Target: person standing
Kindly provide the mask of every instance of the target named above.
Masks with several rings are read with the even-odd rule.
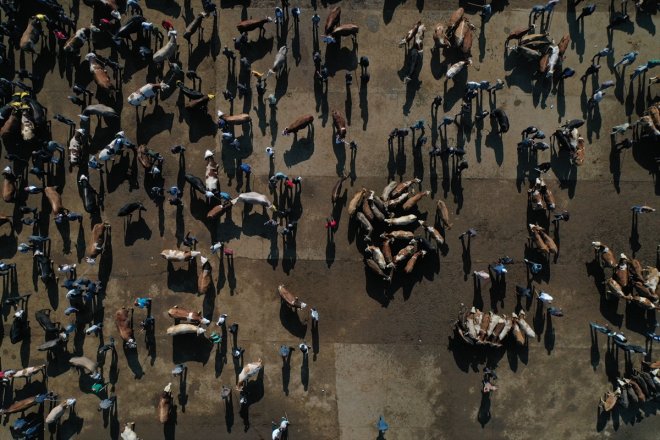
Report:
[[[487,395],[493,391],[497,390],[497,388],[494,384],[494,382],[497,378],[495,371],[490,369],[487,366],[484,370],[484,375],[482,381],[482,392]]]

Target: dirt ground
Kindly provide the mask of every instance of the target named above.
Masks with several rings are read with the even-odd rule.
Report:
[[[103,369],[109,393],[118,397],[115,413],[106,416],[96,410],[100,397],[91,391],[89,379],[67,365],[70,355],[95,358],[100,339],[78,332],[61,355],[49,364],[47,387],[61,397],[78,399],[74,414],[66,414],[51,438],[116,439],[126,422],[135,421],[137,434],[143,439],[204,437],[270,439],[272,421],[286,414],[291,421],[288,439],[376,439],[379,414],[390,424],[386,439],[581,439],[612,438],[656,439],[660,423],[656,404],[599,418],[596,404],[625,360],[607,349],[605,338],[590,338],[589,320],[621,328],[633,344],[644,345],[644,322],[656,322],[632,306],[605,302],[590,243],[596,240],[654,266],[660,235],[658,214],[641,215],[636,227],[631,226],[631,205],[648,204],[658,208],[657,145],[642,144],[616,155],[609,128],[636,118],[658,93],[658,85],[645,86],[657,68],[631,83],[629,74],[635,66],[660,55],[656,37],[657,15],[634,14],[629,26],[607,33],[609,3],[597,1],[597,11],[577,27],[574,8],[557,5],[548,32],[557,41],[567,32],[572,39],[563,64],[577,70],[559,95],[532,78],[534,67],[514,55],[505,56],[504,41],[509,31],[526,25],[532,1],[516,2],[483,23],[473,9],[470,18],[477,27],[472,66],[453,81],[443,78],[448,63],[432,49],[432,25],[450,16],[456,2],[355,0],[340,2],[343,22],[361,26],[357,44],[344,37],[340,49],[321,47],[331,75],[326,97],[314,85],[312,7],[305,1],[299,26],[290,18],[284,34],[276,35],[275,24],[267,24],[263,40],[251,33],[247,55],[255,71],[267,71],[283,41],[289,45],[288,72],[279,79],[269,78],[265,97],[273,93],[279,101],[272,107],[255,93],[233,102],[233,113],[249,112],[253,119],[252,133],[238,129],[240,152],[221,144],[214,122],[216,110],[231,111],[221,92],[236,87],[221,49],[237,35],[235,24],[242,18],[274,15],[274,1],[252,1],[248,8],[222,0],[216,25],[207,17],[201,39],[179,40],[180,65],[201,75],[201,90],[216,95],[207,115],[190,115],[183,109],[184,97],[176,90],[136,113],[126,102],[127,96],[157,75],[123,47],[123,84],[114,107],[122,110],[121,123],[99,127],[92,118],[92,153],[101,149],[121,127],[131,140],[163,153],[164,188],[184,183],[183,174],[204,175],[203,151],[213,148],[222,164],[221,189],[233,195],[248,189],[268,194],[268,176],[275,171],[304,177],[291,214],[299,219],[295,240],[288,243],[264,225],[267,212],[239,204],[220,222],[206,222],[204,203],[185,184],[182,208],[153,204],[147,193],[152,183],[130,154],[111,165],[107,176],[89,170],[91,186],[105,189],[102,217],[112,225],[112,244],[97,266],[84,262],[84,249],[90,238],[91,218],[59,229],[45,211],[40,229],[52,238],[51,255],[55,264],[78,263],[78,275],[107,281],[106,293],[92,321],[104,323],[103,339],[117,338],[113,312],[140,296],[154,297],[155,347],[150,353],[140,332],[136,353],[118,348],[116,360],[108,354]],[[432,191],[418,206],[422,217],[434,218],[436,200],[445,200],[454,223],[442,252],[427,255],[409,277],[399,273],[389,286],[363,269],[361,241],[344,207],[332,242],[323,224],[332,212],[331,190],[342,172],[351,176],[344,184],[344,204],[362,186],[380,192],[390,179],[422,179],[418,189]],[[448,145],[465,145],[469,167],[460,179],[452,169],[452,161],[430,161],[427,148],[440,142],[438,129],[425,129],[428,142],[418,154],[409,135],[403,156],[387,148],[387,133],[422,119],[433,126],[445,115],[458,114],[465,82],[500,78],[507,84],[490,104],[486,93],[475,112],[497,105],[508,112],[512,129],[500,139],[487,118],[462,139],[453,125],[447,129]],[[566,316],[547,320],[535,302],[519,304],[513,287],[528,281],[522,258],[536,256],[527,246],[527,222],[538,219],[527,211],[526,189],[538,162],[553,164],[545,179],[557,198],[557,210],[569,210],[572,218],[555,232],[561,256],[532,282],[553,295]],[[15,246],[33,232],[19,223],[15,234],[1,237],[0,258],[18,264],[17,281],[4,283],[3,298],[32,292],[27,308],[33,332],[29,340],[12,346],[7,335],[13,318],[5,305],[1,369],[42,364],[47,357],[35,347],[43,342],[43,332],[34,319],[34,311],[51,307],[54,319],[67,325],[65,288],[46,289],[32,269],[31,255],[17,253]],[[220,397],[221,385],[235,385],[240,366],[231,359],[231,337],[218,348],[200,337],[166,337],[167,309],[176,304],[239,324],[237,339],[246,363],[262,358],[265,369],[250,386],[250,411],[239,415],[237,392],[228,408]],[[523,306],[540,336],[525,348],[475,351],[452,339],[452,324],[461,303],[508,314]],[[618,82],[580,130],[588,141],[586,163],[577,170],[568,166],[567,157],[546,151],[533,158],[517,155],[518,132],[533,124],[550,134],[567,119],[585,118],[593,84],[616,78]],[[14,53],[13,62],[46,76],[34,86],[50,117],[58,112],[76,121],[80,109],[66,99],[74,82],[96,90],[85,63],[78,64],[44,49],[33,59]],[[206,298],[195,293],[200,263],[168,265],[158,254],[164,249],[177,248],[188,230],[201,241],[197,247],[212,263],[214,287]],[[180,33],[200,8],[200,1],[144,0],[144,16],[157,25],[168,16]],[[405,52],[396,44],[418,19],[428,25],[419,80],[403,84]],[[486,285],[476,289],[471,274],[506,255],[513,257],[503,292]],[[282,283],[320,313],[319,331],[313,331],[307,310],[293,316],[281,307],[276,288]],[[65,170],[50,181],[61,187],[65,206],[72,211],[85,212],[72,172]],[[334,145],[330,110],[346,113],[349,139],[358,143],[357,155]],[[158,395],[172,381],[176,405],[175,423],[160,425],[156,414]],[[283,128],[304,112],[315,115],[313,134],[296,139],[280,135]],[[39,376],[28,386],[20,379],[4,392],[3,407],[46,386]],[[603,61],[598,80],[579,81],[595,53],[610,43],[616,53]],[[485,365],[497,368],[499,388],[488,402],[479,390]],[[295,349],[289,369],[281,367],[280,345],[297,346],[302,340],[314,347],[308,361]],[[128,201],[142,201],[148,210],[129,224],[116,213]],[[641,52],[636,63],[615,75],[612,64],[631,49]],[[209,246],[220,239],[235,251],[233,260],[210,255]],[[371,81],[360,86],[358,58],[369,56]],[[462,250],[458,235],[472,226],[479,232],[467,251]],[[63,144],[69,140],[65,125],[52,122],[53,139]],[[185,382],[171,376],[170,370],[180,361],[189,366]],[[82,24],[90,21],[90,8],[74,0]],[[187,147],[182,164],[168,150],[177,143]],[[249,182],[237,170],[241,162],[254,167]],[[445,97],[436,115],[430,112],[434,95]],[[313,1],[324,23],[329,5]],[[114,59],[118,51],[101,47],[96,52]],[[276,149],[272,165],[264,151],[268,145]],[[353,85],[345,86],[344,72],[353,71]],[[135,324],[146,317],[145,310],[135,309]],[[27,206],[39,206],[39,195],[28,197]],[[14,207],[3,203],[0,213],[9,215]],[[9,423],[0,432],[0,438],[9,438]]]

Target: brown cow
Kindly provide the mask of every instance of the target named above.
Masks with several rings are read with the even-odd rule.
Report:
[[[602,266],[606,267],[615,268],[616,266],[616,261],[614,257],[614,253],[609,248],[598,241],[592,242],[594,248],[596,253],[596,258],[600,257],[599,260]]]
[[[84,27],[79,29],[68,39],[63,48],[65,52],[72,53],[78,53],[85,43],[89,41],[91,33],[90,28]]]
[[[350,36],[352,37],[354,41],[357,40],[357,35],[359,32],[359,26],[355,24],[344,24],[336,27],[334,29],[328,36],[336,40],[338,38]]]
[[[314,120],[314,116],[308,114],[298,118],[290,124],[282,131],[282,135],[286,136],[292,133],[297,136],[297,132],[307,127],[311,127]]]
[[[28,52],[35,53],[36,45],[43,34],[42,21],[46,20],[46,16],[39,14],[30,19],[26,28],[20,39],[19,46],[20,50]]]
[[[448,22],[448,32],[453,33],[456,27],[462,20],[464,16],[464,10],[462,7],[457,9],[457,10],[453,12]]]
[[[448,229],[452,229],[453,223],[449,223],[449,215],[447,207],[444,201],[438,200],[436,207],[436,215],[439,219],[443,228]]]
[[[559,56],[562,58],[570,42],[570,36],[569,34],[565,34],[561,39],[558,45],[559,51]]]
[[[208,13],[199,13],[188,25],[184,31],[183,38],[190,42],[191,37],[202,27],[202,23],[204,18],[208,16]]]
[[[555,209],[556,205],[555,201],[554,196],[551,191],[547,187],[547,186],[543,180],[540,181],[539,189],[548,210],[552,211]]]
[[[433,37],[436,48],[445,48],[450,47],[450,42],[449,44],[446,34],[447,27],[442,23],[438,23],[435,27]]]
[[[158,409],[159,419],[160,423],[164,424],[168,423],[172,412],[173,404],[173,399],[171,391],[171,383],[168,383],[161,394],[158,405]]]
[[[336,133],[336,142],[339,143],[343,142],[347,134],[347,125],[346,120],[340,112],[334,109],[331,113],[333,121],[333,125]]]
[[[106,70],[97,58],[95,52],[90,52],[85,57],[89,64],[90,73],[92,73],[94,80],[98,87],[102,89],[107,92],[115,89],[115,85],[111,80]]]
[[[558,247],[552,238],[547,234],[543,228],[537,225],[530,224],[529,227],[531,231],[539,234],[543,242],[551,254],[557,255],[558,251]]]
[[[238,391],[241,391],[246,384],[248,380],[252,377],[256,376],[263,367],[263,363],[261,359],[259,359],[255,362],[251,362],[244,366],[238,377],[238,382],[236,387]]]
[[[577,138],[577,145],[575,151],[570,151],[570,159],[571,163],[577,166],[581,166],[584,162],[585,158],[585,140],[581,136]]]
[[[273,21],[272,17],[267,17],[260,19],[253,19],[243,20],[238,23],[237,27],[238,31],[242,34],[246,32],[249,32],[253,30],[259,29],[260,35],[265,32],[264,25]]]
[[[469,30],[473,29],[475,27],[464,17],[458,24],[455,29],[453,35],[454,39],[454,43],[456,47],[462,47],[464,39]]]
[[[413,270],[419,258],[419,257],[423,257],[427,252],[428,251],[422,250],[415,252],[408,261],[404,269],[404,273],[410,274]]]
[[[295,311],[297,309],[304,309],[307,305],[307,304],[299,300],[300,299],[287,289],[286,289],[284,285],[278,285],[278,292],[280,296],[282,301],[288,305],[289,307]]]
[[[340,24],[341,16],[341,6],[336,6],[331,10],[326,19],[324,30],[324,34],[328,35]]]
[[[8,166],[3,169],[2,175],[4,176],[2,192],[4,202],[10,203],[14,202],[17,192],[17,177],[12,171],[11,167]]]
[[[408,211],[415,207],[418,202],[423,198],[431,194],[431,191],[426,190],[428,191],[423,191],[407,199],[403,205],[402,208],[404,211]]]
[[[518,40],[520,43],[520,39],[529,33],[535,30],[535,25],[532,24],[531,26],[524,28],[519,28],[511,32],[507,37],[505,41],[505,49],[508,49],[509,41],[513,39]]]
[[[461,46],[461,51],[462,51],[464,55],[468,56],[470,55],[473,42],[473,33],[472,29],[468,28],[464,36]]]
[[[14,105],[11,113],[4,124],[0,128],[0,136],[4,142],[19,134],[21,127],[21,118],[22,114],[18,106]]]
[[[93,264],[98,256],[102,254],[105,248],[106,242],[109,238],[110,228],[110,224],[106,222],[102,222],[94,225],[92,229],[92,239],[87,248],[87,257],[86,259],[88,263]]]
[[[209,101],[211,101],[216,96],[212,94],[207,94],[197,99],[191,100],[187,103],[185,105],[186,110],[192,111],[199,110],[206,110],[208,106]]]
[[[194,312],[176,305],[168,310],[168,315],[177,321],[184,321],[188,323],[199,325],[200,324],[207,325],[211,322],[207,319],[202,317],[201,312]]]
[[[233,205],[230,201],[226,201],[219,204],[215,206],[211,209],[208,211],[207,216],[208,219],[214,219],[227,212],[231,209]]]
[[[530,240],[534,243],[537,249],[543,254],[548,255],[550,251],[541,234],[537,225],[529,224]]]
[[[8,408],[0,409],[0,415],[7,415],[26,411],[28,409],[34,405],[38,403],[37,398],[40,395],[35,395],[30,397],[20,400],[13,402]],[[48,393],[49,400],[54,400],[54,396],[52,393]]]
[[[143,168],[148,170],[152,169],[158,158],[159,154],[153,150],[147,148],[146,145],[139,145],[137,149],[137,158],[139,162],[143,167]]]
[[[129,316],[129,311],[127,308],[123,307],[116,311],[115,316],[115,323],[118,331],[127,348],[134,349],[138,346],[137,345],[134,338],[134,334],[132,326],[131,327],[132,316]]]
[[[68,210],[63,207],[61,195],[57,192],[56,187],[50,186],[44,188],[44,193],[49,201],[51,205],[51,209],[54,216],[56,216],[59,214],[68,212]]]
[[[212,268],[207,258],[201,257],[202,269],[199,275],[198,280],[198,293],[201,295],[206,295],[209,291],[212,284]]]
[[[234,125],[251,124],[251,118],[249,114],[243,113],[238,114],[234,115],[225,115],[222,111],[218,111],[218,118],[222,119],[229,125]]]

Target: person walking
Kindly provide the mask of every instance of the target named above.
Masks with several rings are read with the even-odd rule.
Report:
[[[651,213],[656,211],[656,209],[646,205],[640,205],[636,206],[633,206],[631,209],[632,212],[636,214],[643,213]]]
[[[137,307],[143,309],[151,309],[152,299],[148,297],[139,297],[135,299],[134,305]]]
[[[553,300],[553,297],[546,292],[540,291],[542,292],[537,292],[537,297],[539,301],[545,304],[551,304]]]
[[[527,259],[522,260],[527,264],[527,266],[532,274],[537,274],[541,272],[543,268],[542,264],[541,263],[537,263]]]
[[[178,364],[173,368],[171,372],[174,377],[178,377],[180,376],[187,370],[187,366],[186,365],[182,363],[183,364]]]
[[[639,52],[635,51],[632,51],[625,54],[624,55],[621,60],[614,64],[614,68],[618,67],[620,65],[626,66],[633,63],[636,59]]]
[[[279,353],[282,358],[284,364],[285,362],[285,365],[288,361],[291,353],[291,348],[287,345],[281,345],[280,350],[279,348]]]
[[[472,228],[469,228],[468,230],[459,235],[459,239],[463,239],[466,235],[469,238],[475,237],[477,236],[477,232],[476,229]]]
[[[581,76],[581,80],[582,82],[586,82],[586,81],[589,76],[596,75],[601,67],[599,64],[592,63],[587,69],[585,72],[585,74]]]
[[[494,384],[494,382],[497,378],[495,371],[490,369],[487,366],[484,370],[484,375],[482,381],[482,392],[487,395],[493,391],[497,390],[497,388]]]
[[[562,79],[566,79],[571,77],[575,75],[575,70],[569,67],[567,67],[562,71],[561,76]]]
[[[389,429],[389,425],[384,419],[382,415],[380,415],[378,420],[376,426],[381,436]]]
[[[588,4],[587,6],[583,7],[582,11],[575,21],[579,21],[585,19],[583,18],[591,15],[595,12],[596,8],[596,4]]]
[[[613,54],[613,50],[608,47],[606,47],[602,49],[597,53],[596,53],[592,59],[592,65],[595,61],[599,61],[601,57],[605,57],[610,55]]]
[[[560,317],[564,316],[563,309],[561,308],[549,307],[547,310],[548,314],[552,316]]]

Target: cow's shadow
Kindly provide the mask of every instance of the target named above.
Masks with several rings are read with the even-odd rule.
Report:
[[[202,336],[198,336],[194,334],[186,334],[173,336],[173,350],[172,361],[176,364],[190,362],[199,362],[203,364],[207,363],[210,357],[214,344],[206,338]]]
[[[168,262],[167,275],[167,284],[169,289],[176,292],[184,292],[197,293],[197,265],[194,259],[188,262],[187,268],[174,269],[174,265],[170,262]]]
[[[152,232],[148,225],[145,222],[144,218],[140,217],[137,221],[130,222],[126,224],[126,228],[125,232],[124,241],[125,246],[132,246],[137,240],[141,239],[148,240],[151,238]]]
[[[291,167],[308,159],[314,154],[314,142],[313,135],[308,136],[310,137],[295,139],[293,142],[290,149],[283,154],[284,161],[287,167]]]
[[[288,330],[291,334],[299,338],[304,338],[307,331],[307,323],[302,321],[300,317],[296,311],[294,311],[282,301],[280,301],[280,320],[284,328]]]

